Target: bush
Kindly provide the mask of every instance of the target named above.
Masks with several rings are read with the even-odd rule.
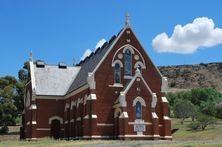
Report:
[[[5,125],[1,127],[0,130],[0,134],[4,134],[8,133],[9,130],[7,126]]]
[[[193,122],[189,124],[188,127],[189,128],[192,130],[196,130],[200,127],[200,123],[198,122]]]
[[[170,83],[169,87],[175,87],[177,85],[175,84],[177,83],[173,82],[171,83]]]

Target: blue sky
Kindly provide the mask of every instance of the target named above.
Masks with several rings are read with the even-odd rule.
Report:
[[[131,26],[152,59],[157,66],[162,65],[194,64],[212,62],[222,62],[222,45],[217,45],[209,47],[203,47],[197,50],[192,53],[184,54],[169,52],[159,52],[153,48],[152,41],[157,35],[164,32],[170,37],[174,31],[174,27],[178,24],[182,26],[193,22],[195,18],[206,17],[213,20],[215,27],[222,28],[222,20],[221,9],[222,1],[218,0],[186,0],[181,1],[175,0],[164,1],[156,0],[123,0],[119,1],[115,0],[110,1],[100,0],[21,0],[0,0],[0,49],[1,53],[0,64],[0,77],[7,75],[17,76],[18,70],[22,67],[24,62],[28,60],[30,51],[32,51],[34,60],[41,59],[50,64],[56,64],[61,61],[72,64],[74,58],[79,61],[86,49],[94,50],[97,42],[104,38],[108,40],[115,34],[116,34],[124,27],[125,19],[125,14],[127,11],[130,15]]]

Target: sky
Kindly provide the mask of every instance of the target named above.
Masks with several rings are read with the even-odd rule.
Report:
[[[113,35],[118,33],[125,25],[125,12],[129,13],[130,17],[130,23],[132,28],[154,63],[158,66],[205,63],[212,62],[222,62],[222,4],[221,0],[163,0],[103,0],[14,0],[0,0],[0,77],[7,75],[11,75],[17,77],[18,70],[23,67],[23,63],[29,59],[30,52],[32,52],[34,60],[40,59],[45,61],[48,64],[57,64],[62,61],[72,66],[74,58],[78,64],[85,51],[94,51],[96,47],[102,44],[105,40],[109,40]]]

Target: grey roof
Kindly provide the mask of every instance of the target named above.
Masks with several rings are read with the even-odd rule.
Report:
[[[68,92],[69,93],[73,91],[86,84],[87,82],[88,73],[93,71],[106,53],[109,49],[111,45],[117,37],[114,35],[110,40],[109,42],[104,43],[102,47],[97,49],[95,52],[96,53],[91,53],[91,55],[84,60],[79,63],[79,66],[81,66],[81,68],[79,72],[69,89]],[[121,29],[120,33],[122,31]]]
[[[36,67],[36,64],[34,64],[34,74],[36,86],[36,94],[39,95],[47,95],[64,96],[75,78],[77,74],[81,68],[80,67],[68,66],[66,67],[68,68],[59,68],[58,65],[45,65],[45,67]]]

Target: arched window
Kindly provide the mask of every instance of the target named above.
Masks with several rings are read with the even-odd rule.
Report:
[[[116,69],[114,69],[115,71],[114,75],[115,79],[115,83],[121,83],[121,71],[120,64],[118,63],[116,63],[114,68]]]
[[[124,56],[125,64],[125,75],[131,75],[132,73],[132,55],[129,49],[128,48],[125,52]]]
[[[141,119],[142,117],[142,106],[140,102],[138,100],[136,103],[135,109],[136,115],[136,119]]]

